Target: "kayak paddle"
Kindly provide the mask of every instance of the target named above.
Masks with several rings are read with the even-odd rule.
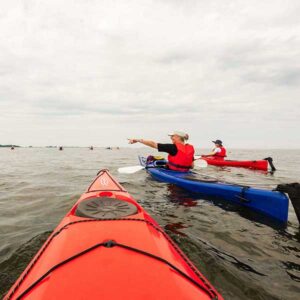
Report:
[[[118,168],[118,172],[122,174],[132,174],[137,172],[145,168],[145,167],[138,165],[136,166],[131,166]]]
[[[138,166],[131,166],[118,168],[118,172],[122,174],[133,174],[145,168],[144,166],[140,166],[136,165]],[[207,162],[204,160],[198,159],[194,161],[194,168],[197,169],[206,168],[207,166]]]
[[[202,168],[206,168],[208,165],[206,161],[202,159],[198,158],[199,159],[195,159],[194,162],[194,168],[197,169]]]

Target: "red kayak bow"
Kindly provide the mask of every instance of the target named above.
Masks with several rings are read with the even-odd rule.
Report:
[[[68,299],[193,299],[224,299],[215,289],[163,230],[147,213],[106,170],[102,170],[90,186],[62,220],[7,294],[5,299],[29,299],[33,300]]]

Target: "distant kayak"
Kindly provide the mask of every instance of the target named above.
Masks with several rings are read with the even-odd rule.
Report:
[[[87,190],[66,215],[9,291],[4,299],[28,299],[32,300],[69,299],[129,299],[133,300],[142,299],[182,299],[222,300],[223,298],[163,230],[111,175],[107,170],[102,170]]]
[[[201,157],[201,159],[206,161],[209,165],[219,166],[221,167],[225,166],[232,167],[239,167],[251,169],[255,170],[259,170],[268,171],[268,169],[275,170],[276,170],[272,162],[272,158],[267,158],[263,160],[251,160],[247,161],[231,160],[227,160],[217,159],[206,157]]]
[[[154,178],[160,181],[175,184],[189,191],[199,193],[206,196],[214,196],[248,208],[268,216],[282,223],[286,223],[288,219],[289,198],[283,192],[260,189],[221,182],[211,179],[207,180],[198,178],[196,173],[192,172],[180,172],[169,170],[159,166],[156,167],[156,162],[152,163],[148,163],[145,157],[139,157],[140,162],[146,169],[149,174]]]

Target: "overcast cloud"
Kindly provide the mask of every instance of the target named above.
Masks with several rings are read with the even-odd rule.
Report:
[[[141,137],[166,142],[168,131],[181,129],[190,133],[192,143],[199,147],[210,147],[212,139],[221,138],[228,147],[261,148],[300,148],[299,130],[300,106],[300,1],[243,1],[157,0],[149,1],[53,0],[49,1],[35,0],[12,0],[0,2],[0,144],[43,145],[94,145],[105,146],[114,145],[125,146],[127,137]]]

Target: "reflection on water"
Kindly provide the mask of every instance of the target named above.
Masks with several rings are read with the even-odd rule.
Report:
[[[296,299],[300,291],[300,233],[296,217],[291,205],[289,211],[289,221],[287,227],[280,226],[264,216],[215,198],[205,198],[198,194],[193,194],[175,186],[155,181],[143,171],[131,175],[117,174],[117,167],[137,164],[137,154],[148,154],[148,149],[135,150],[127,149],[112,151],[96,148],[92,152],[88,149],[72,149],[64,148],[64,152],[52,149],[20,149],[12,151],[0,148],[0,166],[2,171],[0,175],[0,295],[4,293],[15,280],[60,220],[92,180],[99,169],[108,168],[119,181],[158,222],[223,295],[227,299]],[[278,171],[273,174],[264,174],[258,171],[242,169],[209,167],[198,172],[202,178],[232,182],[239,184],[271,189],[275,188],[276,184],[299,181],[300,175],[295,165],[299,165],[300,157],[299,151],[240,151],[235,150],[231,155],[241,159],[257,159],[268,156],[272,156]]]

